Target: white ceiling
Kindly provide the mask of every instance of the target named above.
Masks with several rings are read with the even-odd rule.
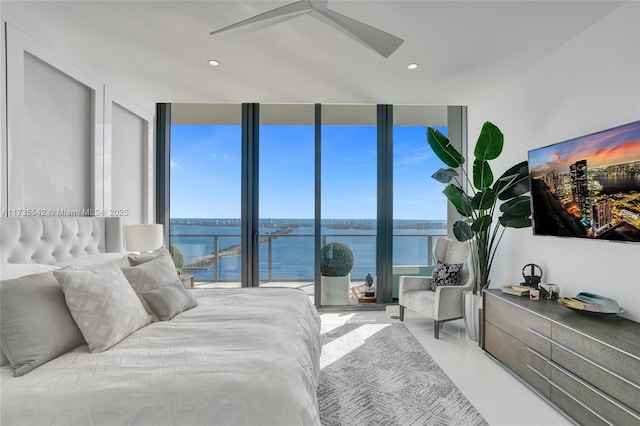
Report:
[[[519,75],[618,7],[621,2],[599,1],[347,1],[330,0],[328,8],[403,38],[406,42],[387,60],[332,28],[308,16],[304,16],[245,34],[209,36],[210,32],[282,5],[290,1],[49,1],[2,2],[3,17],[28,14],[50,44],[71,57],[81,57],[95,67],[101,67],[118,84],[156,102],[383,103],[437,105],[466,105],[490,95],[493,88]],[[212,57],[222,62],[215,69],[206,63]],[[412,62],[421,64],[417,70],[409,71],[406,65]]]

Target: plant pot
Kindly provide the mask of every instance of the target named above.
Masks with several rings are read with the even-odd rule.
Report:
[[[348,305],[349,300],[350,280],[350,273],[349,275],[337,277],[321,276],[321,305]]]
[[[464,320],[469,338],[474,341],[478,341],[480,337],[481,324],[480,311],[483,306],[483,301],[482,294],[476,294],[474,295],[472,291],[466,291],[464,294]]]

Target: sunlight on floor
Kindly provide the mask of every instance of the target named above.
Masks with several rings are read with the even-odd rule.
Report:
[[[356,329],[340,337],[339,337],[323,346],[320,361],[320,369],[324,368],[330,365],[364,344],[366,339],[371,336],[389,326],[391,324],[363,324]]]
[[[326,313],[321,315],[321,334],[323,335],[345,324],[351,320],[355,315],[355,313]]]

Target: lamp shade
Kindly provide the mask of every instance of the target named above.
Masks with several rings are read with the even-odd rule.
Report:
[[[138,224],[134,225],[125,225],[125,243],[127,251],[134,251],[141,252],[154,250],[163,246],[164,239],[163,230],[163,225],[159,224]]]

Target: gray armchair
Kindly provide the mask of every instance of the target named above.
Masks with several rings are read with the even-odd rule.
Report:
[[[472,266],[472,247],[470,242],[459,242],[443,238],[438,238],[433,251],[434,259],[448,264],[455,263],[462,263],[459,285],[455,286],[437,286],[435,292],[431,290],[432,277],[410,276],[400,276],[399,288],[400,321],[403,321],[405,308],[418,312],[433,319],[434,323],[434,338],[439,339],[440,323],[461,318],[463,314],[463,292],[471,289],[475,278]]]

